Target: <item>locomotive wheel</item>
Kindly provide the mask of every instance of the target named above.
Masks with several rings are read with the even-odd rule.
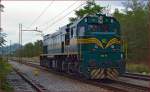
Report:
[[[64,61],[62,61],[61,68],[61,69],[64,73],[65,70],[64,63],[65,65]]]
[[[52,59],[50,59],[49,64],[49,68],[52,68]]]
[[[62,71],[62,67],[61,69],[62,64],[61,60],[57,60],[57,69],[60,73]]]
[[[68,70],[68,65],[65,60],[64,62],[63,60],[62,65],[62,70],[63,72],[67,72]]]
[[[70,74],[70,63],[71,62],[67,63],[67,73]]]
[[[74,65],[75,69],[75,73],[77,74],[81,73],[78,71],[80,71],[79,64],[79,62],[75,62]]]
[[[68,72],[69,74],[73,74],[74,73],[73,70],[74,66],[72,62],[69,62],[68,65]]]

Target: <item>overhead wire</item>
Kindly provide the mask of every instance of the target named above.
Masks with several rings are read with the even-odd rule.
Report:
[[[50,19],[54,19],[49,21],[48,21],[44,23],[41,25],[39,26],[43,26],[54,20],[59,16],[63,14],[64,12],[72,7],[74,6],[72,5],[74,5],[79,1],[77,1],[75,2],[62,11],[55,16]]]
[[[73,10],[69,12],[63,16],[57,19],[57,20],[53,22],[47,27],[44,29],[48,29],[47,30],[52,26],[57,23],[61,20],[63,19],[71,13],[85,4],[87,3],[83,3],[81,4]]]
[[[44,8],[44,9],[40,14],[40,15],[36,17],[34,21],[30,24],[28,28],[29,28],[39,20],[40,18],[48,9],[53,3],[55,0],[52,0],[48,6]]]

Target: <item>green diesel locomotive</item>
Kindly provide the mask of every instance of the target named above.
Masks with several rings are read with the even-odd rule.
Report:
[[[118,21],[113,17],[111,17],[101,14],[96,14],[94,15],[88,15],[80,19],[79,19],[73,23],[68,24],[62,27],[56,32],[52,34],[49,34],[44,36],[43,45],[43,53],[40,57],[40,65],[46,67],[51,68],[58,71],[65,72],[71,74],[83,75],[85,78],[90,79],[104,79],[106,78],[115,80],[119,76],[125,72],[124,49],[123,41],[121,35],[120,25]]]

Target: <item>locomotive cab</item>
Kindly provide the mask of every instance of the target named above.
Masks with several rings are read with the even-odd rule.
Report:
[[[113,18],[111,17],[107,17],[104,15],[99,15],[97,16],[89,16],[83,19],[78,25],[78,36],[79,50],[82,61],[81,70],[82,71],[88,73],[84,76],[87,76],[87,78],[94,79],[104,79],[102,78],[116,79],[118,75],[124,73],[125,69],[123,52],[122,43],[120,32],[120,26],[118,22]]]

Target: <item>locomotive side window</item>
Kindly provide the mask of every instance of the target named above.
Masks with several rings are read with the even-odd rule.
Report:
[[[71,28],[71,39],[73,36],[73,28]]]
[[[73,31],[73,38],[77,37],[76,36],[76,28],[74,26]]]
[[[47,46],[43,46],[43,52],[44,54],[48,54],[48,46],[46,45]]]
[[[70,41],[70,31],[69,33],[70,28],[68,28],[66,29],[65,40],[65,45],[69,45]]]
[[[58,38],[59,36],[57,34],[56,39],[56,48],[58,48]]]
[[[53,48],[55,49],[56,45],[56,38],[54,36],[54,44]]]
[[[71,28],[70,38],[74,38],[76,35],[76,28],[74,27]]]
[[[80,26],[79,29],[79,36],[84,36],[85,28],[84,26]]]
[[[65,41],[65,35],[63,33],[61,36],[61,41]]]
[[[99,19],[99,23],[102,24],[103,24],[103,16],[100,16]]]

